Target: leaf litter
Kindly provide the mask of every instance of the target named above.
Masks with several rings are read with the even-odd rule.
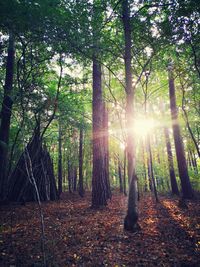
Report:
[[[85,198],[81,198],[76,194],[72,194],[64,193],[60,201],[42,203],[42,209],[44,214],[45,232],[45,249],[46,263],[47,267],[78,266],[94,267],[103,266],[121,267],[128,266],[155,266],[196,267],[200,266],[200,204],[197,200],[193,201],[188,201],[188,209],[182,209],[178,207],[178,199],[165,196],[160,197],[159,203],[156,203],[154,199],[149,195],[143,196],[139,202],[139,223],[142,229],[138,232],[134,233],[125,232],[123,229],[123,219],[126,213],[127,197],[115,192],[111,200],[106,208],[95,210],[90,208],[91,195],[87,193]],[[25,266],[36,267],[43,266],[43,257],[41,247],[41,237],[40,218],[37,203],[27,203],[24,206],[11,204],[0,208],[0,267],[21,267]]]

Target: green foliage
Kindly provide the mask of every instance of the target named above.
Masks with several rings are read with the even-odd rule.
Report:
[[[125,123],[126,97],[124,89],[124,32],[121,15],[121,2],[113,0],[95,1],[36,0],[32,1],[24,0],[14,0],[6,1],[0,0],[0,9],[0,99],[2,103],[7,51],[7,36],[11,31],[14,35],[16,42],[16,55],[13,97],[14,102],[10,136],[10,149],[14,143],[16,135],[20,131],[15,147],[13,162],[16,162],[22,148],[22,139],[25,135],[27,142],[32,135],[36,124],[40,121],[41,133],[55,114],[43,138],[50,151],[57,172],[58,148],[58,124],[60,119],[62,129],[63,173],[67,181],[67,159],[78,167],[78,154],[79,130],[82,126],[84,130],[84,159],[83,166],[86,185],[91,186],[92,157],[91,153],[92,127],[92,76],[91,65],[94,54],[98,52],[98,59],[102,65],[103,85],[103,94],[109,113],[110,176],[114,186],[119,186],[116,164],[117,157],[123,165],[127,129],[125,129]],[[131,1],[132,71],[135,90],[135,118],[142,118],[153,119],[160,123],[150,133],[153,158],[153,166],[158,185],[160,191],[168,190],[169,178],[163,126],[171,127],[168,87],[167,66],[171,59],[174,63],[176,94],[182,133],[187,157],[191,149],[197,159],[197,152],[186,125],[185,116],[183,112],[183,105],[186,110],[191,129],[198,144],[200,143],[199,117],[200,93],[199,83],[200,73],[199,30],[200,9],[198,1],[177,1],[173,2],[164,1]],[[146,150],[143,157],[142,136],[135,136],[137,171],[140,190],[144,190],[145,183],[144,162],[147,173],[147,155]],[[193,171],[189,171],[194,188],[199,189],[198,175]],[[176,173],[177,171],[174,145],[171,138]],[[160,102],[164,102],[164,111],[160,111]],[[158,154],[161,159],[158,163]],[[147,106],[145,115],[145,102]]]

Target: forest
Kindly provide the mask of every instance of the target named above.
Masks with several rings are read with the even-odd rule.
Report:
[[[110,266],[115,267],[142,266],[200,267],[200,95],[200,2],[196,0],[0,0],[0,267],[15,267]]]

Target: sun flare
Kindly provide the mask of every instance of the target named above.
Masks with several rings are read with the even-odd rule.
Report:
[[[154,120],[152,119],[138,119],[140,120],[135,120],[134,123],[134,127],[133,125],[134,131],[134,133],[139,136],[145,136],[149,133],[155,128],[156,124]]]

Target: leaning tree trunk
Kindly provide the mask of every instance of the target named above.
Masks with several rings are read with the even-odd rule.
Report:
[[[173,66],[169,65],[168,70],[169,86],[170,106],[172,122],[174,140],[175,144],[176,155],[177,159],[179,174],[181,182],[181,186],[182,190],[183,198],[189,198],[189,199],[193,197],[193,192],[190,181],[188,173],[187,165],[185,156],[184,147],[181,135],[178,119],[178,115],[176,103],[175,89],[174,80],[173,70]]]
[[[168,165],[170,177],[170,181],[171,185],[172,194],[179,195],[179,192],[177,183],[174,169],[173,156],[172,152],[170,139],[169,134],[168,128],[166,127],[164,127],[164,132],[166,145],[167,151]]]
[[[128,0],[122,0],[122,18],[124,30],[125,44],[125,58],[124,56],[125,64],[125,71],[126,93],[126,116],[127,138],[127,150],[128,172],[129,188],[128,205],[127,214],[124,220],[124,229],[133,232],[139,228],[137,223],[138,219],[137,202],[138,202],[137,183],[137,179],[135,167],[135,147],[133,137],[133,133],[132,129],[134,112],[134,90],[132,84],[131,59],[132,59],[131,54],[131,36],[130,15],[129,4]]]
[[[6,66],[6,73],[4,89],[4,95],[2,104],[1,115],[0,136],[0,199],[3,199],[7,190],[7,184],[6,177],[8,158],[7,160],[8,154],[9,137],[10,127],[10,123],[12,111],[12,90],[13,86],[14,66],[15,55],[14,46],[14,37],[12,33],[13,32],[10,32],[9,37],[8,52]]]

